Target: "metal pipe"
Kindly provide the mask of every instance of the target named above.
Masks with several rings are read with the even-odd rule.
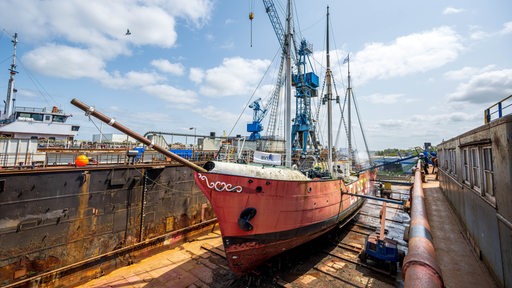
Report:
[[[137,140],[170,158],[192,169],[197,172],[207,172],[207,170],[177,155],[158,145],[155,145],[152,141],[133,131],[119,123],[117,123],[115,119],[109,117],[95,110],[95,108],[79,101],[80,100],[76,99],[72,99],[71,103],[80,109],[84,111],[87,115],[91,115],[122,132]]]
[[[424,195],[422,186],[421,169],[421,164],[419,160],[416,168],[414,185],[412,194],[411,219],[409,236],[408,255],[405,257],[402,269],[404,276],[404,287],[444,287],[441,271],[437,263],[436,256],[426,212],[424,200]]]

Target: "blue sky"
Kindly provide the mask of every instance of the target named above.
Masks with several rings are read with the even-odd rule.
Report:
[[[195,127],[198,135],[217,133],[246,134],[244,125],[251,120],[252,111],[243,107],[259,96],[266,101],[273,86],[278,58],[279,45],[261,1],[156,0],[148,1],[2,0],[0,4],[0,67],[4,67],[0,91],[6,91],[12,46],[10,41],[13,33],[18,32],[18,73],[16,80],[18,106],[57,106],[74,115],[69,121],[82,125],[77,139],[89,140],[98,130],[80,111],[68,102],[75,97],[114,118],[142,135],[148,131],[191,133],[190,127]],[[339,95],[343,96],[346,83],[346,65],[340,65],[348,52],[351,56],[351,73],[354,92],[370,149],[409,148],[431,142],[435,145],[483,123],[483,110],[512,93],[512,2],[507,0],[472,1],[319,1],[297,1],[294,5],[296,36],[312,42],[315,53],[312,63],[316,73],[322,77],[325,72],[325,6],[330,5],[331,19],[331,59]],[[252,48],[251,43],[251,24],[247,16],[251,10],[256,14],[252,24]],[[274,1],[280,12],[285,8],[284,0]],[[356,148],[363,149],[362,141],[356,139]],[[132,35],[124,35],[128,28]]]

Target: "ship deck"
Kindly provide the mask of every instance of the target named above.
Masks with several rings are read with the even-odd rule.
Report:
[[[129,266],[119,268],[108,274],[83,284],[78,287],[314,287],[403,287],[402,273],[399,268],[397,275],[392,275],[383,267],[370,263],[364,264],[357,258],[367,236],[379,229],[379,215],[382,201],[368,200],[357,218],[343,227],[290,251],[284,253],[270,260],[257,271],[238,278],[228,269],[219,230],[215,229],[207,234],[189,241],[177,247],[146,258]],[[462,228],[433,175],[427,175],[423,187],[425,195],[425,201],[438,261],[446,287],[498,287],[487,269],[474,252],[470,244],[464,236]],[[386,223],[387,237],[397,239],[400,250],[407,250],[405,242],[400,238],[408,222],[407,215],[399,204],[387,204]],[[408,196],[409,186],[392,185],[392,197],[403,199]]]

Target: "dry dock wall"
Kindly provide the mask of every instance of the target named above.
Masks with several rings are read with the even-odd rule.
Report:
[[[466,235],[480,259],[486,264],[502,287],[512,287],[512,195],[511,191],[512,183],[512,115],[508,115],[449,140],[445,141],[438,145],[440,171],[439,176],[440,186],[454,208],[466,231]]]
[[[215,216],[207,200],[194,183],[192,170],[185,167],[166,164],[157,166],[153,165],[121,165],[106,167],[96,166],[81,168],[16,170],[0,172],[0,252],[0,286],[7,285],[32,278],[30,286],[39,281],[49,281],[45,279],[37,279],[38,275],[72,266],[77,272],[87,266],[101,266],[87,273],[103,273],[110,268],[130,264],[132,253],[120,253],[116,255],[116,251],[131,252],[130,247],[164,247],[179,241],[185,235],[174,231],[185,231],[187,227],[196,227],[203,223],[209,223]],[[74,277],[73,281],[91,277],[95,275],[82,275]],[[52,285],[58,284],[58,279],[53,274]]]

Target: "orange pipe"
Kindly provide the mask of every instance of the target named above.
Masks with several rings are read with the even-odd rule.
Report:
[[[409,237],[408,255],[405,257],[402,269],[404,276],[404,287],[444,287],[441,271],[437,263],[433,242],[424,202],[424,194],[422,186],[421,171],[421,164],[419,160],[415,173],[415,180],[412,194],[411,219]]]

